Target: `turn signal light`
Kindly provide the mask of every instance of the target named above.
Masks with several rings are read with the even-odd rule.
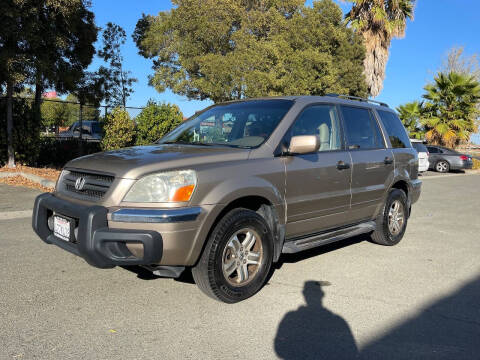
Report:
[[[190,185],[182,187],[181,187],[176,190],[171,200],[172,201],[184,202],[189,201],[193,193],[195,186],[196,185]]]

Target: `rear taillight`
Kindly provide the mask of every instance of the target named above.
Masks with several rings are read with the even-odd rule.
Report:
[[[463,161],[468,161],[470,158],[468,156],[462,155],[461,154],[460,159]]]

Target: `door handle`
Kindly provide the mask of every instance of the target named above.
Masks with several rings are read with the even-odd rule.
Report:
[[[393,164],[393,160],[394,162],[393,158],[386,157],[384,160],[384,162],[386,165]]]
[[[343,161],[338,161],[337,166],[336,166],[338,170],[343,170],[348,169],[350,168],[350,164],[346,163]]]

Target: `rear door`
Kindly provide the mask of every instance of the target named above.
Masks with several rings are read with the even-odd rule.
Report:
[[[297,155],[285,157],[286,179],[287,223],[286,228],[287,238],[295,237],[310,234],[345,224],[350,204],[350,184],[351,176],[350,157],[344,148],[341,125],[336,106],[329,104],[320,104],[311,106],[303,110],[286,136],[286,143],[288,144],[292,136],[307,135],[314,135],[318,137],[320,144],[319,152],[309,154]]]
[[[353,166],[351,192],[352,190],[350,218],[352,223],[361,221],[371,219],[379,206],[383,203],[385,192],[392,182],[394,169],[394,158],[391,150],[386,148],[384,138],[376,118],[370,109],[363,107],[340,105],[344,126],[346,143]]]

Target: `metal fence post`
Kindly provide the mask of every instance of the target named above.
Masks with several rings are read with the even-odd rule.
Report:
[[[80,129],[79,138],[79,148],[80,154],[82,157],[83,153],[83,139],[82,135],[83,131],[83,103],[80,103],[79,120]]]

